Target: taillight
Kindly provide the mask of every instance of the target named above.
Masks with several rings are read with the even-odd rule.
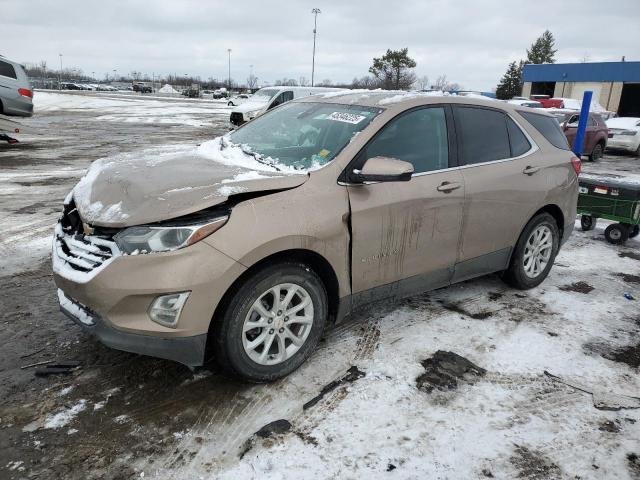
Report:
[[[18,93],[22,96],[31,98],[33,97],[33,93],[31,90],[23,88],[19,88],[21,89],[18,89]]]
[[[579,175],[581,170],[581,159],[575,156],[571,158],[571,163],[577,175]]]

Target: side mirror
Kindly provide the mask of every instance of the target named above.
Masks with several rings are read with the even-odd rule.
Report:
[[[562,125],[562,129],[563,131],[567,131],[569,127],[568,126],[568,122],[565,121]]]
[[[350,176],[350,180],[357,183],[378,182],[392,182],[407,181],[411,180],[414,169],[411,163],[393,158],[379,156],[368,159],[361,170],[354,169]]]

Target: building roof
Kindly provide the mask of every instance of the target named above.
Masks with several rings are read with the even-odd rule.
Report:
[[[640,62],[595,62],[593,63],[538,64],[528,64],[524,66],[523,73],[523,80],[526,82],[640,82]]]

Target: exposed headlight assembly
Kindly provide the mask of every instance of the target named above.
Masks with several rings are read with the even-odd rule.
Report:
[[[155,252],[165,252],[183,248],[196,243],[221,228],[228,221],[228,215],[223,215],[194,224],[184,225],[154,225],[129,227],[115,235],[114,239],[122,252],[134,255]]]

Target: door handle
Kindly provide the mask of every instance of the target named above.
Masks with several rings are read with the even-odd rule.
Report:
[[[461,187],[461,184],[456,182],[448,182],[446,181],[442,183],[437,187],[437,191],[441,192],[448,193]]]
[[[540,167],[528,166],[523,170],[523,174],[529,175],[533,175],[534,174],[540,170]]]

